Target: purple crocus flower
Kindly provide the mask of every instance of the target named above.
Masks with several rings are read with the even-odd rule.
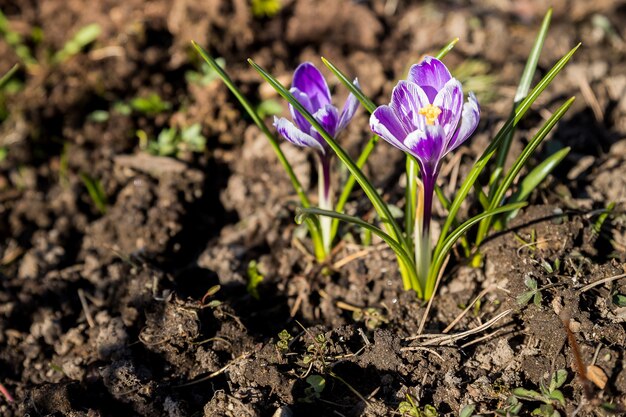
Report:
[[[411,66],[407,80],[401,80],[393,90],[391,103],[377,108],[370,117],[371,130],[391,144],[416,158],[419,164],[424,188],[424,232],[428,230],[431,214],[432,196],[441,161],[445,155],[456,148],[469,138],[478,125],[480,109],[474,94],[470,92],[468,101],[463,105],[463,93],[461,83],[453,77],[441,61],[433,57],[426,57],[422,62]]]
[[[298,66],[294,74],[291,93],[322,126],[330,136],[335,137],[343,130],[354,116],[359,103],[354,95],[350,94],[340,114],[337,108],[331,104],[331,94],[325,79],[319,70],[311,62],[304,62]],[[314,148],[323,155],[328,154],[329,147],[326,142],[310,123],[289,103],[289,108],[295,125],[285,118],[274,118],[274,125],[279,133],[288,141],[298,146]],[[358,86],[356,79],[354,84]]]
[[[311,62],[303,62],[295,71],[290,92],[321,125],[328,134],[334,138],[346,127],[353,117],[358,107],[359,102],[354,95],[350,94],[341,112],[331,104],[331,94],[325,79],[319,70]],[[319,133],[304,116],[289,103],[291,115],[295,124],[285,118],[274,117],[274,125],[280,135],[290,142],[298,146],[314,148],[317,152],[319,164],[318,176],[319,180],[319,206],[324,209],[332,210],[332,198],[330,172],[330,162],[332,154],[327,143]],[[320,222],[325,253],[329,254],[331,245],[331,227],[332,219],[328,217],[321,217]],[[358,80],[353,82],[358,87]]]

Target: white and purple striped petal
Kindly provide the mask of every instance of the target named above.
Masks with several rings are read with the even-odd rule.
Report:
[[[280,118],[274,117],[274,121],[273,126],[277,129],[278,133],[288,141],[295,145],[303,147],[310,147],[316,149],[324,155],[326,152],[325,146],[318,140],[310,135],[303,132],[299,129],[291,122],[285,118]]]
[[[350,93],[346,101],[342,110],[337,131],[339,132],[343,130],[351,120],[356,112],[359,104],[358,100],[354,94]],[[356,87],[360,89],[358,79],[354,79],[353,83]]]
[[[423,116],[419,114],[420,109],[428,105],[429,101],[423,89],[415,83],[409,81],[401,80],[393,89],[391,102],[390,106],[398,116],[406,131],[411,132],[417,129],[424,130],[425,120]]]
[[[451,138],[457,128],[461,116],[463,105],[463,95],[461,83],[452,77],[437,94],[432,104],[437,107],[442,111],[438,118],[438,122],[443,128],[447,139]]]
[[[350,94],[340,115],[338,109],[331,104],[331,96],[327,83],[320,71],[311,62],[305,62],[298,66],[294,74],[293,82],[290,91],[293,96],[322,126],[327,133],[334,137],[340,133],[352,119],[358,107],[359,103],[354,95]],[[289,108],[294,124],[285,119],[275,118],[274,126],[284,138],[295,145],[314,148],[326,155],[328,144],[306,118],[289,103]],[[358,82],[355,78],[354,84],[358,87]]]
[[[307,133],[310,130],[311,124],[306,120],[302,114],[293,107],[290,102],[288,106],[293,120],[298,128]],[[314,113],[315,111],[307,94],[294,87],[290,88],[290,92],[296,99],[310,113]]]
[[[468,139],[473,133],[478,125],[480,116],[480,106],[473,92],[469,93],[468,101],[464,104],[460,124],[458,128],[447,144],[445,154],[455,149]]]
[[[370,118],[370,127],[373,132],[388,142],[392,145],[405,152],[411,152],[404,144],[404,140],[410,132],[406,130],[406,129],[393,109],[386,104],[375,109]]]
[[[427,55],[421,63],[413,65],[409,71],[408,80],[420,86],[425,92],[432,104],[437,94],[452,77],[446,66],[438,59]]]
[[[310,62],[304,62],[298,66],[294,74],[292,85],[293,88],[296,88],[308,96],[312,106],[312,109],[317,110],[331,103],[331,95],[326,81],[320,71]]]
[[[314,117],[321,125],[328,134],[333,137],[336,135],[339,122],[339,113],[337,108],[329,104],[323,107],[313,114]],[[325,140],[321,136],[313,126],[310,130],[312,136],[319,140],[322,143],[326,144]]]
[[[404,142],[405,147],[409,149],[410,153],[420,161],[422,168],[425,172],[423,174],[433,175],[437,171],[439,162],[443,155],[445,148],[445,134],[441,125],[426,125],[425,131],[417,130],[410,133],[406,138]]]

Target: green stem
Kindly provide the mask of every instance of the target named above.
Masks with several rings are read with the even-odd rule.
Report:
[[[324,155],[318,152],[318,187],[319,199],[318,203],[320,208],[324,210],[332,210],[333,206],[332,197],[331,170],[331,165],[332,155],[328,154]],[[324,216],[320,218],[320,225],[324,250],[326,255],[330,254],[332,246],[332,218]]]

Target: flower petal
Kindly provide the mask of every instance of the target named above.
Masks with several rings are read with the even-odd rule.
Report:
[[[343,130],[352,119],[359,105],[358,99],[351,92],[346,101],[342,110],[337,131],[337,133]],[[353,83],[357,88],[361,88],[359,84],[358,79],[355,79]]]
[[[339,121],[339,112],[337,108],[329,104],[321,108],[313,115],[317,121],[321,124],[324,129],[330,136],[334,138],[336,134]],[[322,143],[326,144],[325,140],[321,136],[314,127],[311,127],[310,130],[311,135],[317,139]]]
[[[313,112],[331,103],[331,95],[326,81],[320,71],[310,62],[304,62],[298,66],[294,74],[292,85],[292,87],[297,89],[304,93],[309,97],[312,107]]]
[[[411,81],[401,80],[393,89],[391,102],[390,106],[394,111],[405,128],[407,133],[416,130],[424,130],[425,118],[419,114],[419,110],[430,103],[423,89],[419,86]]]
[[[306,120],[302,114],[298,111],[290,104],[288,106],[292,116],[292,118],[299,129],[305,132],[309,131],[311,124]],[[294,87],[290,88],[290,92],[297,100],[301,104],[311,113],[314,113],[315,111],[312,107],[310,100],[307,94]]]
[[[439,60],[427,55],[421,63],[413,65],[409,71],[408,80],[414,82],[422,88],[426,94],[431,104],[434,100],[438,91],[442,89],[445,84],[450,80],[451,74],[443,63]]]
[[[463,105],[463,109],[461,121],[459,127],[451,138],[446,147],[446,154],[456,148],[469,138],[473,133],[478,125],[480,116],[480,106],[473,92],[469,93],[468,101]]]
[[[318,140],[300,130],[291,122],[285,118],[280,118],[274,117],[274,125],[280,135],[293,144],[303,147],[310,147],[319,151],[323,154],[325,154],[326,150]]]
[[[439,124],[443,127],[446,138],[450,139],[456,130],[460,119],[463,105],[463,95],[461,83],[454,78],[451,78],[437,94],[433,103],[433,104],[441,109],[441,113],[438,118]]]
[[[436,171],[439,161],[443,157],[446,141],[442,126],[436,125],[426,125],[424,131],[418,130],[410,133],[404,142],[404,144],[409,150],[412,155],[419,159],[423,168],[428,174],[432,174]]]
[[[403,151],[410,152],[403,143],[408,133],[398,118],[396,114],[390,106],[384,105],[375,109],[370,118],[370,127],[373,132],[394,146]]]

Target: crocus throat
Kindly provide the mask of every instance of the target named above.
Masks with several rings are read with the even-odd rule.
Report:
[[[419,114],[425,116],[427,125],[434,125],[435,121],[441,113],[443,111],[438,107],[433,105],[433,104],[429,104],[419,109]]]

